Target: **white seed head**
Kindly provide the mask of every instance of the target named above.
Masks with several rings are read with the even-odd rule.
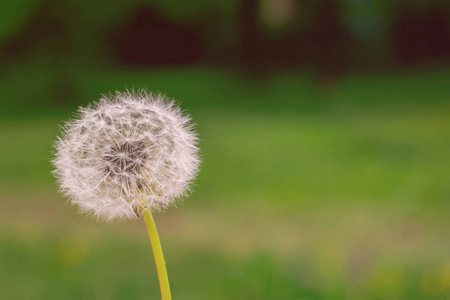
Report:
[[[54,173],[58,179],[62,192],[66,195],[85,212],[91,212],[100,218],[111,219],[123,217],[135,218],[141,210],[149,208],[154,211],[160,211],[172,204],[182,196],[187,194],[190,184],[197,174],[199,163],[197,143],[197,137],[190,122],[190,117],[183,113],[173,101],[160,94],[156,95],[145,91],[117,93],[113,95],[104,96],[96,103],[86,108],[80,108],[76,119],[68,121],[64,126],[62,137],[58,139],[55,146],[56,154],[53,161],[55,168]]]

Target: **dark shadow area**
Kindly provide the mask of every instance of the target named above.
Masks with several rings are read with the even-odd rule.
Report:
[[[110,43],[114,59],[121,64],[132,66],[148,66],[179,65],[189,64],[201,61],[205,53],[205,47],[201,35],[197,32],[192,24],[176,23],[168,20],[159,15],[150,7],[146,6],[142,6],[135,9],[128,19],[114,26],[109,36]]]

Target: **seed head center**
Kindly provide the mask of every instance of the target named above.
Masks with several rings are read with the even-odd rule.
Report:
[[[128,177],[135,174],[139,173],[145,162],[148,156],[145,151],[145,147],[143,143],[139,141],[128,141],[123,143],[119,143],[112,145],[109,151],[104,154],[102,158],[107,163],[106,171],[110,176],[117,177]]]

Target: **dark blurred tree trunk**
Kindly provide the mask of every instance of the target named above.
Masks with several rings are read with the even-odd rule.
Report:
[[[243,65],[253,71],[257,71],[262,68],[263,54],[262,48],[263,44],[263,39],[258,20],[258,0],[243,0],[241,3],[239,19],[239,42],[237,46],[238,48],[238,59],[240,64]]]
[[[445,62],[450,60],[450,37],[449,6],[437,1],[433,1],[424,9],[418,9],[408,2],[399,2],[391,31],[395,62],[401,66],[409,66],[420,63],[427,62]]]
[[[318,72],[320,88],[326,92],[331,92],[334,90],[335,82],[338,76],[348,63],[348,55],[351,50],[351,37],[342,20],[340,8],[338,4],[335,0],[322,0],[317,3],[317,8],[312,20],[312,31],[311,33],[313,49],[313,63]]]

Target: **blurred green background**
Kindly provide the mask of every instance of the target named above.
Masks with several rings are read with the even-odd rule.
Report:
[[[72,117],[77,108],[99,98],[101,94],[129,88],[149,88],[180,100],[194,118],[201,140],[203,166],[193,193],[183,204],[155,217],[164,248],[174,299],[450,299],[450,33],[448,1],[302,0],[153,1],[19,0],[0,3],[0,299],[159,299],[159,288],[150,245],[142,220],[107,224],[82,215],[57,193],[58,188],[51,174],[52,145],[65,119]]]

